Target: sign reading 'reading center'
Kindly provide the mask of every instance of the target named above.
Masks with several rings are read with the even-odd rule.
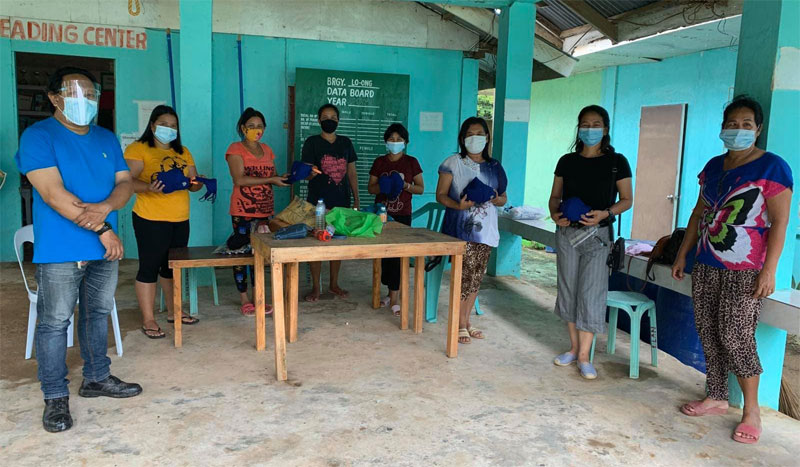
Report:
[[[78,23],[71,23],[9,17],[0,17],[0,37],[15,40],[72,44],[140,50],[147,50],[147,33],[145,29]]]

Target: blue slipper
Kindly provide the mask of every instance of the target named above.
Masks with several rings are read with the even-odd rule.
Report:
[[[573,363],[577,360],[577,356],[568,352],[558,355],[554,360],[554,364],[558,366],[567,366]]]
[[[586,379],[592,380],[597,378],[597,373],[594,367],[591,363],[587,362],[582,362],[584,363],[579,362],[578,367],[580,371],[581,376]]]

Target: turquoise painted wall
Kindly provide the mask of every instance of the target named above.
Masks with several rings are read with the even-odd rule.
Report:
[[[409,130],[410,134],[409,153],[418,158],[423,168],[426,187],[425,194],[413,198],[415,207],[434,200],[438,164],[457,149],[457,132],[462,118],[476,113],[478,67],[476,60],[464,59],[460,51],[451,51],[242,36],[245,106],[252,106],[262,111],[268,121],[264,140],[276,153],[278,171],[286,170],[288,142],[287,117],[288,87],[294,84],[296,67],[304,67],[410,74]],[[228,144],[238,139],[235,126],[240,114],[236,34],[214,34],[212,38],[211,154],[198,160],[198,172],[218,178],[218,201],[209,209],[197,209],[196,200],[203,191],[193,195],[193,230],[189,244],[221,244],[230,233],[229,201],[232,185],[224,155]],[[0,58],[3,64],[0,74],[0,103],[15,103],[14,73],[11,58],[16,51],[115,58],[117,74],[117,134],[138,131],[137,108],[133,100],[161,100],[171,103],[165,32],[151,30],[147,51],[131,51],[81,46],[60,45],[0,40]],[[5,104],[0,111],[0,128],[2,156],[0,168],[9,173],[8,182],[0,193],[0,203],[3,213],[0,229],[0,261],[15,260],[12,245],[13,232],[20,226],[18,175],[12,159],[17,147],[16,108]],[[136,257],[136,246],[130,219],[131,202],[121,213],[121,229],[127,257]],[[419,127],[419,111],[438,111],[444,114],[443,132],[420,132]],[[173,33],[172,40],[177,92],[180,97],[179,35]],[[289,200],[289,189],[276,189],[276,209],[282,208]],[[183,142],[194,154],[206,152],[188,137]],[[180,114],[182,125],[187,125],[190,116]]]
[[[736,49],[724,48],[667,59],[661,62],[623,66],[617,68],[615,90],[613,80],[604,80],[604,92],[607,96],[615,96],[612,120],[612,145],[629,159],[634,176],[634,191],[641,107],[648,106],[687,103],[686,129],[677,224],[685,227],[699,194],[697,175],[710,158],[723,153],[724,149],[718,136],[724,107],[729,100],[734,81],[737,55]],[[632,215],[623,215],[623,235],[629,235]],[[607,78],[614,73],[606,73]]]
[[[115,101],[117,134],[123,133],[138,132],[138,107],[132,100],[163,100],[170,103],[169,76],[166,47],[166,32],[158,30],[148,30],[148,49],[144,51],[75,45],[32,42],[4,39],[0,39],[0,105],[0,168],[9,174],[0,195],[0,261],[16,261],[13,249],[13,234],[21,225],[21,205],[19,199],[19,173],[13,159],[18,146],[18,135],[14,65],[14,52],[23,52],[95,57],[115,59],[116,88]],[[120,232],[128,257],[136,257],[136,249],[130,217],[132,202],[120,212]],[[177,54],[178,45],[177,34],[173,34],[173,46]]]
[[[552,187],[553,173],[558,159],[564,154],[570,151],[576,134],[577,116],[580,110],[587,105],[600,104],[602,91],[602,72],[598,71],[554,80],[540,81],[532,84],[531,111],[527,149],[528,154],[524,204],[546,208]]]

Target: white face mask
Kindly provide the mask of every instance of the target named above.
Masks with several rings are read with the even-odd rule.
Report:
[[[465,138],[464,144],[466,148],[469,153],[474,154],[480,154],[484,149],[487,143],[487,137],[483,135],[475,135]]]

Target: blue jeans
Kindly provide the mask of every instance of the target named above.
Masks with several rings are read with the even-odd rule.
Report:
[[[36,278],[38,284],[37,303],[38,320],[35,339],[38,374],[45,400],[69,396],[66,361],[67,341],[67,329],[77,301],[79,313],[76,317],[81,356],[84,361],[83,377],[90,382],[102,381],[110,375],[110,360],[107,355],[108,316],[113,308],[118,275],[118,261],[95,260],[82,264],[79,269],[77,262],[59,263],[43,263],[37,265]]]

